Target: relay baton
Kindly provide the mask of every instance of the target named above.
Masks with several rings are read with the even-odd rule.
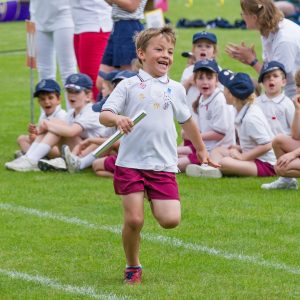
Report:
[[[121,130],[117,130],[114,134],[103,143],[96,149],[92,152],[92,154],[94,157],[98,157],[105,152],[117,141],[125,134],[120,131]],[[138,122],[139,122],[146,116],[146,112],[144,111],[140,111],[139,113],[132,118],[132,120],[135,126]]]

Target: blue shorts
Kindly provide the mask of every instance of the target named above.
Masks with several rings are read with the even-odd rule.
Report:
[[[109,38],[108,42],[101,64],[111,66],[117,68],[126,65],[130,65],[133,59],[137,57],[136,52],[135,46],[134,37],[136,33],[142,31],[144,27],[139,20],[122,20],[114,22],[114,28]]]

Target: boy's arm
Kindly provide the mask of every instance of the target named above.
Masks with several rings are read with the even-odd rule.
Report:
[[[133,121],[128,117],[120,115],[118,115],[110,111],[105,111],[105,110],[100,113],[100,115],[99,120],[101,124],[108,127],[112,127],[116,126],[121,132],[126,134],[130,132],[131,132],[132,128],[134,125]]]
[[[219,165],[211,161],[208,153],[201,137],[200,131],[199,130],[196,124],[191,117],[184,124],[180,124],[193,144],[197,152],[197,156],[200,161],[205,164],[208,164],[215,167],[218,167]]]
[[[80,135],[80,134],[83,130],[83,129],[79,124],[75,123],[74,123],[71,125],[65,124],[67,123],[62,122],[50,121],[46,120],[42,122],[45,126],[46,127],[48,132],[51,132],[57,135],[64,137],[74,137]]]

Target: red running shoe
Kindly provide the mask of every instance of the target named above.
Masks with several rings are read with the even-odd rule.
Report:
[[[142,268],[140,267],[129,267],[125,269],[124,274],[124,283],[131,284],[137,284],[141,283],[142,273]]]

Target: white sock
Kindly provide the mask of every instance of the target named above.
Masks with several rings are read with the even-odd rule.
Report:
[[[35,142],[33,142],[29,148],[26,153],[27,155],[29,153],[39,145],[39,143]]]
[[[32,149],[30,147],[30,151],[28,151],[26,155],[30,160],[34,162],[38,162],[41,158],[45,157],[50,151],[51,150],[51,146],[47,144],[43,143],[39,143],[38,146],[37,146]]]
[[[93,162],[96,158],[91,154],[93,153],[90,153],[84,157],[80,159],[80,170],[84,169],[92,165]]]

